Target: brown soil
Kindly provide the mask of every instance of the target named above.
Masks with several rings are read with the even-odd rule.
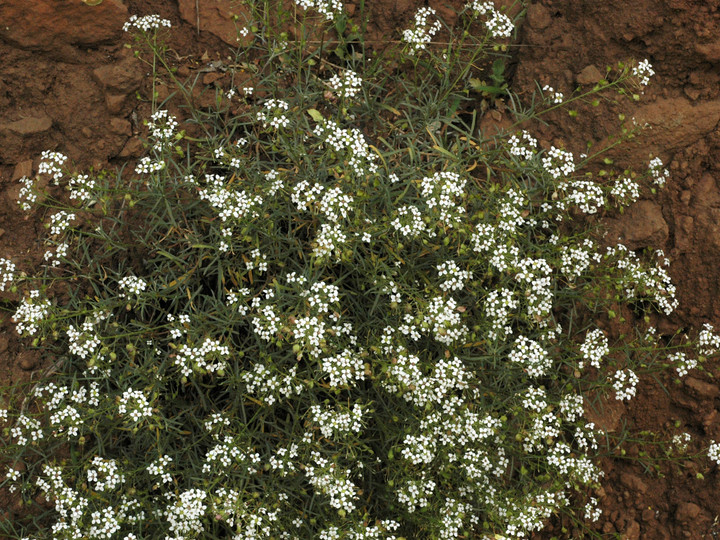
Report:
[[[572,119],[566,112],[548,116],[536,135],[546,144],[563,145],[578,155],[590,141],[598,146],[618,128],[617,114],[622,112],[650,125],[623,154],[612,155],[618,167],[646,165],[651,153],[667,163],[673,176],[664,191],[621,218],[607,221],[613,232],[633,248],[662,248],[672,259],[671,273],[682,305],[672,317],[658,324],[665,335],[679,328],[700,328],[705,321],[720,329],[720,203],[720,188],[716,180],[720,166],[720,71],[720,0],[605,0],[533,0],[521,29],[521,42],[514,59],[512,89],[522,97],[530,96],[536,80],[568,95],[579,86],[588,89],[597,73],[620,60],[648,58],[657,74],[638,105],[605,103]],[[38,14],[21,7],[24,2],[7,2],[0,6],[0,124],[0,256],[11,258],[24,271],[40,263],[44,249],[40,241],[45,216],[38,212],[26,217],[16,204],[19,177],[36,172],[40,153],[47,149],[65,152],[78,168],[112,168],[141,155],[138,120],[147,117],[148,104],[135,97],[149,95],[147,72],[123,45],[129,37],[119,30],[129,15],[156,13],[171,20],[170,56],[182,75],[194,77],[202,67],[229,54],[229,46],[211,31],[222,36],[222,10],[202,12],[202,20],[182,21],[179,0],[107,0],[96,9],[77,1],[73,12],[57,13],[52,26],[37,29]],[[720,537],[720,472],[704,457],[674,465],[662,465],[659,474],[647,475],[638,459],[606,458],[604,488],[598,495],[603,513],[596,527],[606,538],[647,539],[714,539]],[[622,414],[633,430],[651,430],[668,436],[687,430],[696,442],[690,449],[701,453],[710,438],[720,439],[718,364],[712,362],[704,373],[696,370],[678,386],[669,378],[661,380],[669,394],[654,379],[643,380],[636,397],[625,407],[609,403],[604,416],[606,423]],[[0,310],[0,385],[36,378],[45,366],[40,358],[22,351],[7,312]],[[369,3],[371,40],[397,39],[422,0],[383,0]],[[575,538],[579,533],[568,524],[555,520],[539,538]],[[228,85],[221,73],[201,73],[202,86]],[[460,7],[462,2],[434,2],[429,4],[448,17],[447,3]],[[52,0],[36,0],[33,9],[55,11]],[[78,10],[105,9],[102,16],[77,15]],[[638,457],[638,447],[626,445],[628,457]],[[0,293],[1,303],[14,299],[8,292]],[[350,11],[359,7],[359,1],[348,2]]]

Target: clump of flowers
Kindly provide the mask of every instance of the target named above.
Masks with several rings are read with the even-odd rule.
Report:
[[[446,76],[489,61],[489,52],[512,32],[512,23],[486,1],[466,6],[487,19],[484,36],[465,33],[427,63],[416,57],[442,25],[431,8],[422,8],[391,61],[412,63],[397,93],[397,72],[386,76],[382,61],[348,55],[343,70],[327,82],[325,66],[313,61],[351,48],[277,50],[270,27],[258,28],[253,47],[264,98],[230,111],[226,87],[207,111],[190,110],[199,135],[184,139],[185,125],[160,107],[147,120],[148,152],[128,174],[72,173],[61,153],[43,153],[40,170],[71,192],[69,205],[43,196],[29,180],[21,196],[28,208],[50,206],[48,265],[26,276],[11,260],[0,258],[0,291],[14,299],[16,330],[52,362],[52,374],[23,396],[11,392],[0,414],[9,442],[2,448],[4,484],[31,509],[46,512],[42,521],[24,513],[9,527],[27,537],[122,539],[157,538],[528,538],[553,516],[566,512],[581,529],[601,516],[597,500],[583,496],[603,479],[597,457],[612,451],[621,436],[586,421],[586,409],[598,395],[633,400],[644,378],[669,366],[681,377],[720,349],[720,339],[707,324],[696,337],[665,347],[639,316],[637,337],[610,335],[591,321],[616,317],[614,301],[630,303],[636,312],[671,314],[678,305],[663,253],[648,260],[620,245],[601,248],[591,231],[562,228],[576,213],[595,214],[612,199],[621,209],[659,186],[661,163],[613,182],[592,182],[570,151],[539,145],[531,119],[523,131],[499,134],[492,146],[461,120],[466,94],[464,79]],[[167,25],[156,15],[128,22],[149,66],[166,66],[157,29]],[[341,41],[360,39],[338,16],[340,2],[300,2],[323,13]],[[625,69],[605,88],[594,88],[582,97],[632,85],[634,75]],[[720,449],[713,442],[707,456],[720,464]],[[36,507],[40,495],[53,505],[50,510]]]
[[[358,74],[351,70],[346,70],[340,75],[335,75],[327,82],[339,98],[350,97],[356,96],[360,90],[362,85],[362,80]]]
[[[647,59],[645,59],[636,66],[631,70],[633,75],[639,78],[639,81],[642,86],[648,86],[650,79],[655,73],[651,65]]]
[[[164,27],[171,28],[171,22],[167,19],[163,19],[158,15],[153,14],[142,16],[132,15],[127,22],[123,25],[123,29],[126,33],[134,30],[138,30],[142,32],[147,32],[151,30],[156,30]]]
[[[491,2],[479,0],[474,0],[465,7],[471,9],[475,15],[484,15],[487,19],[485,23],[486,26],[494,38],[507,38],[511,37],[514,27],[512,20],[505,14],[498,11]]]
[[[403,40],[409,45],[409,54],[414,55],[425,49],[432,40],[433,36],[441,29],[441,23],[437,20],[431,23],[429,19],[437,14],[433,8],[427,7],[422,7],[415,13],[415,23],[414,27],[403,31]]]

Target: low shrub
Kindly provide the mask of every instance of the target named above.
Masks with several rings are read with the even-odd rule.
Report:
[[[4,520],[3,531],[7,536],[42,538],[520,538],[543,528],[550,517],[562,512],[589,535],[601,511],[590,495],[603,476],[596,460],[618,441],[585,418],[604,397],[631,400],[640,376],[676,368],[680,377],[719,346],[710,326],[694,338],[660,339],[649,323],[652,311],[670,314],[677,304],[662,252],[649,261],[621,245],[603,248],[597,230],[576,218],[624,207],[664,182],[668,173],[657,159],[641,172],[596,172],[604,150],[578,157],[560,147],[541,148],[531,133],[534,119],[550,110],[611,95],[638,96],[653,70],[647,62],[618,64],[594,89],[567,97],[546,86],[526,105],[501,80],[515,21],[489,3],[473,2],[450,28],[429,8],[422,8],[398,44],[374,51],[338,2],[299,1],[293,41],[271,22],[279,7],[261,4],[238,33],[246,41],[229,67],[234,87],[218,92],[213,107],[197,107],[196,82],[180,81],[166,59],[163,39],[170,23],[152,15],[128,21],[138,56],[153,67],[153,80],[177,82],[174,98],[161,102],[156,91],[148,98],[147,153],[132,170],[75,173],[62,152],[44,152],[38,174],[60,187],[40,191],[35,180],[25,178],[20,203],[28,212],[48,211],[47,263],[35,273],[21,273],[4,258],[2,286],[20,295],[12,316],[20,333],[49,360],[45,379],[29,387],[6,389],[4,462],[9,466],[5,485],[29,505],[27,519]],[[490,134],[477,130],[482,111],[502,97],[518,120],[508,133]],[[630,306],[638,316],[635,335],[610,336],[593,324],[599,317],[616,317],[617,306]],[[639,129],[620,127],[619,145]]]

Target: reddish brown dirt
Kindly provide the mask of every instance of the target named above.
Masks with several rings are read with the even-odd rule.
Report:
[[[532,0],[516,52],[512,87],[522,98],[530,95],[537,80],[569,95],[575,87],[591,87],[593,74],[620,60],[648,58],[657,74],[639,104],[607,102],[572,119],[565,113],[549,115],[536,134],[544,143],[562,144],[576,154],[585,151],[587,141],[598,146],[618,128],[618,112],[651,124],[623,154],[611,154],[618,166],[642,168],[653,154],[662,158],[673,174],[665,190],[622,218],[607,220],[613,231],[635,249],[649,246],[663,249],[672,259],[671,271],[682,307],[659,327],[668,335],[678,328],[699,328],[705,321],[720,329],[720,188],[716,179],[720,166],[720,71],[720,2],[716,0],[605,0]],[[199,25],[182,21],[178,0],[106,0],[104,17],[78,18],[64,14],[43,32],[22,32],[29,19],[8,17],[11,1],[0,6],[0,97],[0,257],[10,257],[25,271],[40,263],[44,250],[39,241],[45,216],[38,212],[26,217],[15,203],[19,188],[17,179],[36,170],[40,152],[49,148],[66,153],[79,169],[116,166],[141,155],[138,120],[147,116],[148,104],[135,96],[148,96],[147,70],[132,59],[120,29],[129,14],[157,13],[171,20],[170,57],[183,75],[192,76],[207,62],[228,56],[229,46],[210,32],[212,13],[204,13]],[[603,490],[598,494],[603,514],[596,528],[605,538],[644,539],[714,539],[720,537],[720,473],[705,457],[673,465],[661,465],[660,475],[647,476],[637,459],[605,459]],[[643,380],[637,395],[627,406],[609,405],[604,418],[624,417],[633,430],[652,430],[667,436],[687,430],[697,442],[690,449],[701,453],[710,438],[720,439],[718,364],[713,362],[704,373],[696,370],[678,386],[669,377],[661,380],[669,394],[654,380]],[[40,359],[22,352],[7,311],[0,311],[0,384],[32,380],[44,366]],[[398,39],[422,0],[385,0],[369,3],[371,40]],[[580,534],[567,522],[553,521],[538,538],[576,538]],[[429,1],[444,17],[462,3]],[[210,87],[223,84],[223,77],[207,76],[201,80]],[[628,457],[637,457],[638,447],[627,445]],[[13,299],[8,292],[0,294],[0,302]],[[77,0],[75,9],[91,9]],[[37,0],[44,10],[49,0]],[[352,11],[361,3],[349,2]]]

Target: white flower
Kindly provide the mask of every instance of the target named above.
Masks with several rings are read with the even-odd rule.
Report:
[[[560,178],[562,176],[568,176],[575,171],[574,159],[572,153],[561,150],[551,145],[551,148],[542,159],[542,165],[554,179]]]
[[[693,358],[688,358],[685,352],[677,352],[676,353],[668,355],[668,361],[676,365],[676,370],[679,377],[683,377],[691,370],[697,367],[698,363],[697,359]]]
[[[609,344],[607,339],[603,332],[599,329],[595,329],[588,332],[583,343],[580,348],[584,360],[588,360],[591,365],[599,369],[602,358],[609,353]],[[582,361],[578,363],[578,368],[581,369],[584,367],[584,362]]]
[[[149,156],[144,156],[146,157],[141,158],[136,166],[135,171],[138,174],[148,174],[162,170],[165,166],[164,160],[153,161]]]
[[[340,98],[349,97],[354,97],[361,90],[362,80],[358,74],[351,70],[346,70],[341,74],[343,76],[335,75],[327,82],[335,92],[336,96]]]
[[[16,267],[14,263],[8,259],[0,258],[0,291],[5,291],[7,284],[11,284],[15,278]]]
[[[119,298],[127,298],[131,295],[139,295],[146,290],[147,284],[145,280],[136,276],[131,275],[122,278],[118,283],[120,289]]]
[[[497,11],[491,2],[479,0],[474,0],[465,6],[473,11],[476,16],[481,14],[488,15],[486,26],[494,38],[506,38],[511,36],[514,28],[514,25],[508,16]]]
[[[712,440],[710,445],[708,449],[708,457],[717,464],[720,465],[720,444]]]
[[[550,97],[550,100],[555,104],[559,104],[563,102],[564,96],[561,92],[556,92],[550,85],[546,85],[541,89],[545,92],[547,92]]]
[[[88,469],[87,474],[88,482],[95,482],[94,490],[100,492],[113,490],[121,484],[125,482],[125,475],[118,472],[118,467],[116,461],[112,459],[106,459],[96,456],[91,463],[94,469]]]
[[[629,369],[624,370],[620,370],[615,373],[613,387],[615,390],[617,400],[630,400],[636,395],[636,386],[639,381],[639,379],[635,373]]]
[[[170,28],[172,23],[169,20],[160,18],[160,15],[155,14],[139,17],[136,15],[132,15],[129,19],[123,26],[123,30],[127,32],[134,28],[146,32],[155,29],[159,29],[163,26]]]
[[[30,293],[30,298],[23,298],[20,303],[15,313],[12,317],[12,321],[17,322],[17,332],[22,335],[34,335],[38,329],[38,325],[49,315],[51,303],[48,299],[39,300],[39,291],[33,289]]]
[[[436,14],[435,9],[428,7],[422,7],[415,13],[415,24],[414,28],[403,30],[403,40],[409,44],[410,48],[409,54],[413,55],[417,52],[426,48],[427,44],[431,42],[433,36],[440,30],[441,26],[440,22],[436,20],[430,25],[428,18]]]
[[[118,412],[123,415],[128,414],[133,422],[137,422],[144,418],[152,417],[152,409],[145,395],[142,391],[130,388],[123,393],[118,406]]]
[[[647,59],[645,59],[632,69],[632,74],[640,78],[640,84],[646,87],[649,83],[650,77],[656,73],[653,70],[651,65]]]
[[[652,182],[659,186],[663,187],[668,179],[670,174],[668,170],[663,168],[663,163],[657,156],[650,161],[648,168],[654,180]]]
[[[546,351],[536,342],[523,336],[519,336],[515,341],[514,348],[509,355],[509,359],[513,362],[521,364],[529,376],[534,377],[538,377],[545,374],[552,364],[552,360]]]
[[[325,16],[326,20],[331,21],[335,20],[335,18],[343,12],[343,5],[341,0],[295,0],[298,5],[304,9],[308,9],[313,8]]]
[[[713,355],[720,347],[720,336],[713,333],[714,329],[712,325],[705,323],[703,326],[703,330],[699,333],[698,340],[699,353],[702,355]]]

